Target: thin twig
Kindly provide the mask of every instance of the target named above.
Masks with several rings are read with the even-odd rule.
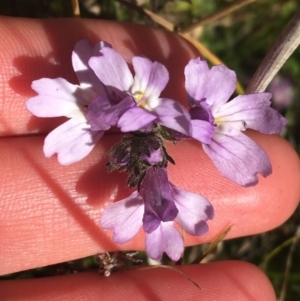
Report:
[[[174,24],[173,24],[157,14],[147,9],[141,7],[133,3],[131,3],[125,0],[115,0],[115,1],[120,3],[120,4],[124,5],[130,9],[134,10],[139,13],[147,16],[156,23],[162,26],[166,29],[170,31],[173,31],[174,29]]]
[[[211,23],[226,16],[234,11],[239,9],[244,6],[256,1],[258,0],[244,0],[237,3],[235,3],[228,7],[218,12],[204,18],[198,21],[183,28],[177,30],[177,32],[182,33],[187,33],[193,30],[198,27]]]
[[[267,265],[269,261],[279,253],[286,247],[290,245],[294,242],[295,236],[293,236],[285,241],[274,249],[273,250],[271,253],[269,253],[259,265],[260,268],[264,270],[265,270],[265,266]]]
[[[159,24],[165,28],[171,31],[174,31],[175,25],[170,22],[166,20],[158,15],[147,9],[143,9],[144,13],[148,15],[153,21]]]
[[[288,279],[292,263],[293,255],[295,251],[298,240],[299,242],[300,236],[300,226],[298,226],[289,251],[287,258],[286,265],[284,273],[284,278],[281,290],[279,300],[277,301],[284,301],[286,295],[286,291],[287,287]]]
[[[246,93],[264,92],[268,85],[280,69],[300,43],[300,11],[295,15],[285,28],[281,34],[260,65],[253,77],[246,91]]]
[[[73,12],[74,17],[79,17],[80,19],[80,9],[78,0],[71,0],[71,1]]]
[[[192,263],[193,264],[201,263],[201,262],[203,259],[205,257],[214,250],[219,243],[220,241],[224,240],[225,237],[229,232],[233,226],[234,225],[231,225],[228,227],[217,236],[207,247]]]
[[[150,266],[146,267],[138,268],[138,270],[144,270],[158,268],[162,268],[169,269],[179,274],[185,278],[194,285],[200,290],[202,290],[201,289],[200,285],[191,278],[186,274],[177,268],[173,266],[161,265],[157,265],[155,266]]]

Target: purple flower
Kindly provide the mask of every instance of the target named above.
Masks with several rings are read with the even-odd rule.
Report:
[[[142,226],[146,234],[146,251],[151,258],[157,260],[161,259],[164,251],[174,261],[178,261],[184,249],[183,240],[178,230],[174,226],[173,219],[188,233],[192,235],[202,235],[208,231],[208,227],[206,221],[213,218],[214,214],[213,208],[209,201],[199,195],[186,191],[175,186],[168,181],[166,169],[162,168],[155,169],[150,167],[142,183],[140,192],[135,191],[128,197],[107,207],[101,216],[100,223],[103,229],[113,229],[113,240],[117,243],[122,244],[128,242],[135,236]]]
[[[135,77],[133,77],[129,68],[125,60],[120,53],[110,47],[105,47],[100,50],[101,55],[93,57],[89,60],[89,64],[102,83],[111,88],[118,97],[122,99],[129,96],[132,100],[132,106],[123,112],[118,122],[117,126],[124,132],[137,131],[155,121],[155,122],[184,134],[190,135],[190,117],[186,109],[176,101],[166,98],[159,98],[169,79],[169,75],[165,66],[157,62],[153,62],[146,58],[135,56],[132,60],[133,68],[135,72]]]
[[[96,143],[102,136],[105,130],[116,124],[121,113],[132,104],[126,99],[116,104],[108,102],[108,97],[111,97],[112,92],[103,85],[88,64],[89,59],[93,56],[101,55],[99,51],[103,48],[110,48],[110,45],[104,42],[97,43],[95,47],[91,47],[85,39],[76,44],[72,53],[72,61],[73,67],[79,81],[80,85],[71,84],[66,80],[62,78],[48,79],[50,78],[44,78],[37,80],[32,83],[32,89],[39,94],[31,98],[26,103],[27,109],[33,114],[39,117],[55,117],[64,116],[71,119],[55,129],[46,137],[44,145],[44,152],[46,157],[50,157],[56,153],[58,154],[58,160],[61,164],[66,165],[76,162],[88,155]],[[87,107],[92,106],[96,111],[101,109],[103,114],[94,121],[92,112],[90,118],[93,122],[89,123],[87,119]],[[98,103],[100,98],[101,104],[100,109]]]
[[[197,58],[190,61],[185,69],[185,74],[186,80],[185,84],[188,95],[188,103],[190,107],[190,111],[192,128],[192,137],[202,142],[203,149],[213,161],[220,172],[226,177],[238,184],[244,186],[252,185],[258,183],[257,173],[261,174],[265,177],[271,174],[272,170],[270,160],[264,150],[252,140],[241,132],[249,128],[256,130],[266,134],[277,134],[282,131],[286,123],[286,119],[282,117],[279,113],[270,107],[271,93],[259,93],[247,95],[239,95],[229,102],[227,102],[234,91],[236,86],[236,73],[223,65],[214,66],[210,70],[206,62]],[[214,126],[214,131],[212,134],[211,141],[207,143],[201,141],[201,131],[198,122],[205,122]]]
[[[272,93],[273,97],[272,101],[274,108],[280,111],[286,110],[290,105],[292,101],[295,94],[295,88],[292,82],[287,78],[281,77],[280,75],[276,75],[269,85],[267,90],[271,93]]]

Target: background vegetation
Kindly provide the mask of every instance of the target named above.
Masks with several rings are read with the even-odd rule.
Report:
[[[298,0],[255,0],[241,8],[229,13],[214,21],[206,17],[215,16],[219,12],[238,2],[233,0],[129,0],[80,0],[80,17],[87,18],[109,19],[147,24],[151,26],[159,26],[140,10],[136,10],[137,6],[151,11],[162,18],[174,24],[178,28],[184,29],[187,25],[200,20],[207,20],[201,25],[189,33],[211,52],[208,58],[213,58],[212,53],[229,67],[237,72],[241,86],[246,87],[258,66],[284,27],[296,12],[299,6]],[[221,242],[216,249],[203,260],[210,261],[228,259],[246,260],[260,266],[267,274],[273,283],[279,300],[294,301],[300,299],[300,246],[298,242],[300,235],[300,212],[299,207],[292,217],[280,227],[274,230],[263,234]],[[298,48],[285,64],[273,81],[268,89],[273,92],[273,106],[288,118],[288,126],[283,135],[294,147],[300,153],[300,120],[299,116],[300,108],[300,86],[296,84],[300,76],[300,52]],[[11,0],[0,2],[0,15],[35,18],[75,17],[71,0]],[[0,278],[5,279],[40,277],[68,273],[77,270],[96,267],[97,263],[95,256],[75,261],[9,275]],[[187,248],[184,263],[191,262],[196,256],[202,252],[205,246]],[[168,259],[164,259],[163,264],[169,264]],[[145,254],[139,254],[146,260]]]

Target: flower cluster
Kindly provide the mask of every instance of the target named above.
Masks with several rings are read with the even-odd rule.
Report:
[[[165,140],[176,142],[185,139],[197,139],[202,145],[204,150],[225,177],[244,187],[258,183],[257,174],[267,177],[272,171],[270,161],[263,149],[242,132],[249,128],[268,134],[280,134],[287,121],[276,111],[270,107],[271,94],[263,93],[240,95],[228,102],[236,87],[236,74],[223,65],[215,66],[210,69],[205,61],[199,58],[190,60],[184,71],[188,110],[179,102],[169,98],[159,97],[169,81],[169,73],[165,66],[143,57],[136,56],[132,58],[133,76],[124,58],[106,42],[99,42],[93,48],[84,40],[77,43],[72,54],[72,63],[80,85],[72,84],[62,78],[49,79],[43,78],[32,82],[32,88],[38,93],[26,102],[27,109],[33,114],[39,117],[51,117],[64,116],[70,119],[49,133],[45,140],[44,151],[46,158],[57,153],[59,163],[66,165],[76,162],[87,156],[106,131],[114,126],[127,135],[108,152],[108,171],[126,171],[129,175],[127,183],[128,188],[138,187],[130,196],[106,207],[100,219],[101,228],[113,230],[113,240],[120,244],[129,242],[142,227],[146,237],[146,250],[150,257],[159,260],[164,252],[173,260],[178,260],[184,251],[184,242],[178,227],[192,235],[202,235],[208,231],[207,221],[213,218],[215,212],[210,202],[202,196],[182,189],[169,182],[167,171],[168,163],[174,163],[172,157],[168,154],[164,145]]]

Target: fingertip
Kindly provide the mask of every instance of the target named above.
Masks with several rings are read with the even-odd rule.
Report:
[[[108,279],[96,273],[83,273],[47,278],[8,281],[0,283],[0,294],[1,300],[13,300],[17,301],[26,300],[61,300],[65,301],[88,300],[130,300],[193,300],[212,301],[250,301],[254,300],[275,301],[276,299],[274,291],[270,282],[260,269],[253,265],[245,262],[231,261],[226,261],[207,264],[169,267],[142,267],[130,270],[115,271]],[[198,284],[200,288],[194,285],[192,281]]]
[[[263,271],[256,266],[250,263],[242,261],[224,261],[222,262],[217,262],[208,264],[202,266],[202,272],[205,276],[202,283],[203,287],[209,296],[206,300],[214,300],[214,298],[220,298],[218,300],[226,301],[237,300],[254,300],[275,301],[276,298],[274,289],[270,281]],[[216,296],[223,296],[221,298]]]

